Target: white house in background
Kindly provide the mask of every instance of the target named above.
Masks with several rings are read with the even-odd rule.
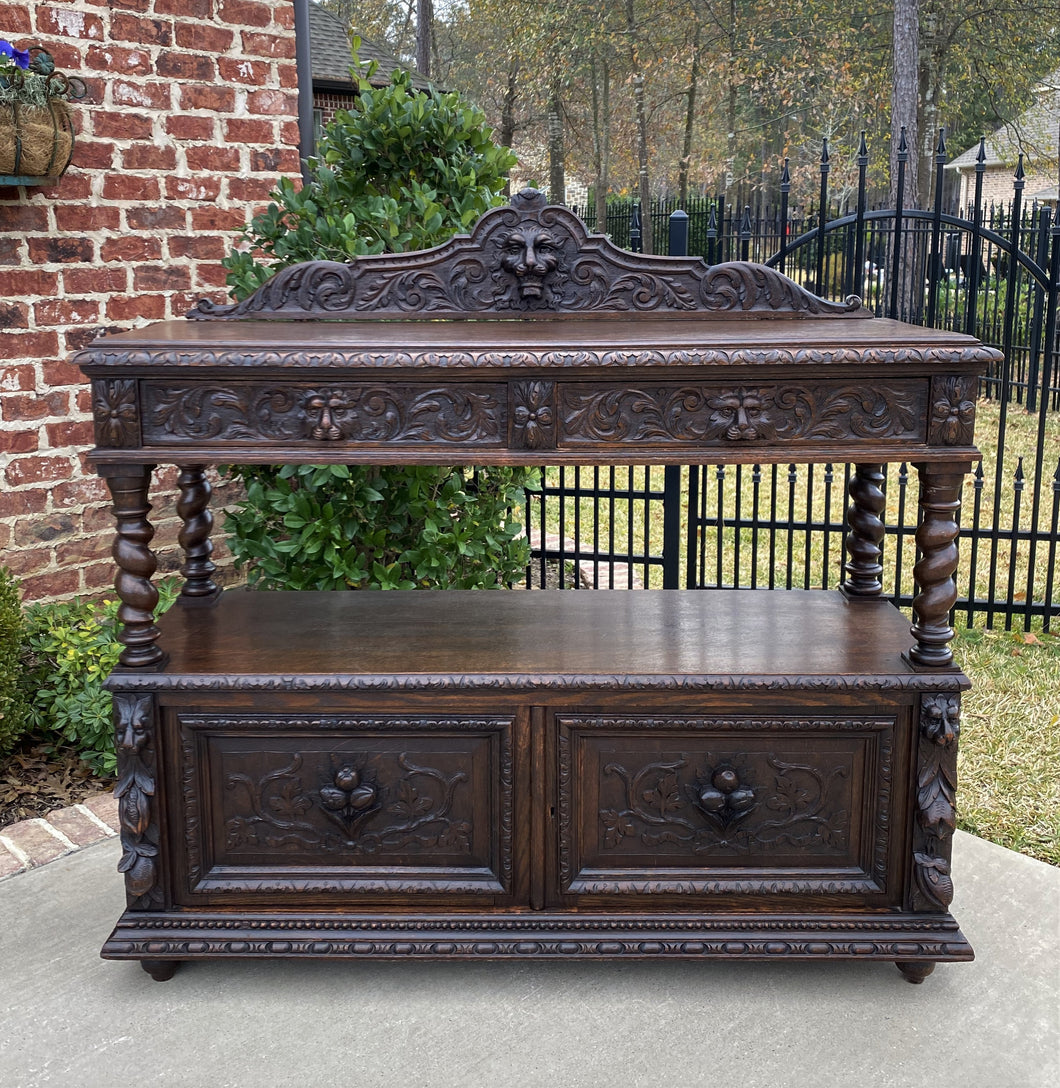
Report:
[[[1025,184],[1023,201],[1056,204],[1060,169],[1060,68],[1042,80],[1034,90],[1034,103],[1011,123],[1000,127],[985,139],[985,155],[983,183],[984,203],[1011,201],[1013,192],[1013,177],[1021,151],[1024,155]],[[946,169],[958,171],[960,180],[959,205],[962,210],[970,206],[974,199],[979,146],[978,142],[947,164]]]

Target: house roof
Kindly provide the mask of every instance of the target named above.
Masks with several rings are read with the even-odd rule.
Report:
[[[314,84],[339,85],[354,88],[349,71],[352,59],[348,29],[337,16],[315,3],[309,3],[312,77]],[[373,86],[386,86],[394,69],[408,67],[383,48],[370,40],[362,38],[359,54],[362,61],[377,61],[379,66],[371,80]],[[413,86],[419,89],[427,89],[431,82],[411,68]]]
[[[1060,130],[1060,68],[1042,80],[1036,91],[1037,101],[1011,122],[996,129],[985,141],[985,166],[1016,166],[1021,151],[1026,159],[1044,165],[1055,163],[1058,157],[1058,134]],[[980,148],[978,142],[947,164],[947,168],[959,170],[975,168]]]

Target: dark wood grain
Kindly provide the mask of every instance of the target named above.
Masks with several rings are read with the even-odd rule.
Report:
[[[979,454],[973,444],[976,381],[1000,353],[965,335],[877,319],[855,299],[830,304],[764,266],[626,254],[532,191],[435,250],[292,266],[235,307],[198,306],[193,317],[99,338],[74,357],[89,379],[97,446],[89,455],[113,492],[123,658],[107,683],[115,698],[123,856],[128,903],[103,955],[140,960],[154,979],[167,979],[180,961],[209,957],[890,959],[911,982],[923,981],[936,962],[970,960],[973,952],[949,913],[960,692],[970,686],[949,651],[960,484]],[[750,464],[794,461],[852,463],[843,591],[218,593],[212,574],[209,464]],[[897,460],[917,466],[921,514],[913,625],[882,597],[883,465]],[[155,625],[149,483],[155,461],[177,464],[185,601]]]

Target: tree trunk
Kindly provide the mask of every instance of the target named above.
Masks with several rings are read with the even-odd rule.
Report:
[[[736,72],[736,60],[738,33],[737,28],[737,10],[735,0],[730,0],[729,11],[729,42],[727,104],[726,114],[727,128],[727,147],[726,170],[723,188],[727,194],[732,188],[734,183],[736,152],[737,93]]]
[[[637,33],[634,11],[634,0],[626,0],[626,27],[629,43],[631,64],[634,116],[637,136],[638,186],[641,216],[642,253],[653,254],[653,234],[651,218],[651,203],[647,125],[644,89],[644,77],[640,69]]]
[[[515,130],[515,104],[517,96],[517,84],[519,72],[519,61],[516,56],[510,62],[507,74],[507,81],[502,104],[501,121],[499,136],[501,145],[510,148],[514,142]],[[511,185],[510,178],[505,181],[504,194],[511,197]]]
[[[429,78],[431,73],[433,51],[433,0],[416,0],[417,21],[416,30],[416,67],[421,74]]]
[[[596,232],[607,233],[607,198],[609,190],[610,144],[610,115],[609,88],[610,70],[606,58],[593,56],[591,71],[594,149]]]
[[[554,77],[550,80],[547,119],[548,158],[549,162],[549,198],[553,204],[565,204],[566,193],[564,160],[565,156],[561,95],[561,84],[558,77]]]
[[[920,0],[895,0],[893,26],[893,67],[891,173],[891,197],[894,204],[897,194],[897,157],[902,127],[906,129],[906,141],[910,152],[905,176],[904,201],[907,206],[919,202],[919,158],[920,144],[918,122],[919,58],[919,16]]]
[[[697,21],[694,39],[688,85],[683,144],[678,181],[680,206],[685,209],[688,199],[688,187],[690,162],[694,127],[696,96],[698,87],[701,28]]]

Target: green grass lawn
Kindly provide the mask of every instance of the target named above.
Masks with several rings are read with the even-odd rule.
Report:
[[[954,643],[955,658],[973,681],[973,690],[963,696],[958,773],[959,827],[1001,845],[1060,866],[1060,636],[974,629],[960,631]]]

